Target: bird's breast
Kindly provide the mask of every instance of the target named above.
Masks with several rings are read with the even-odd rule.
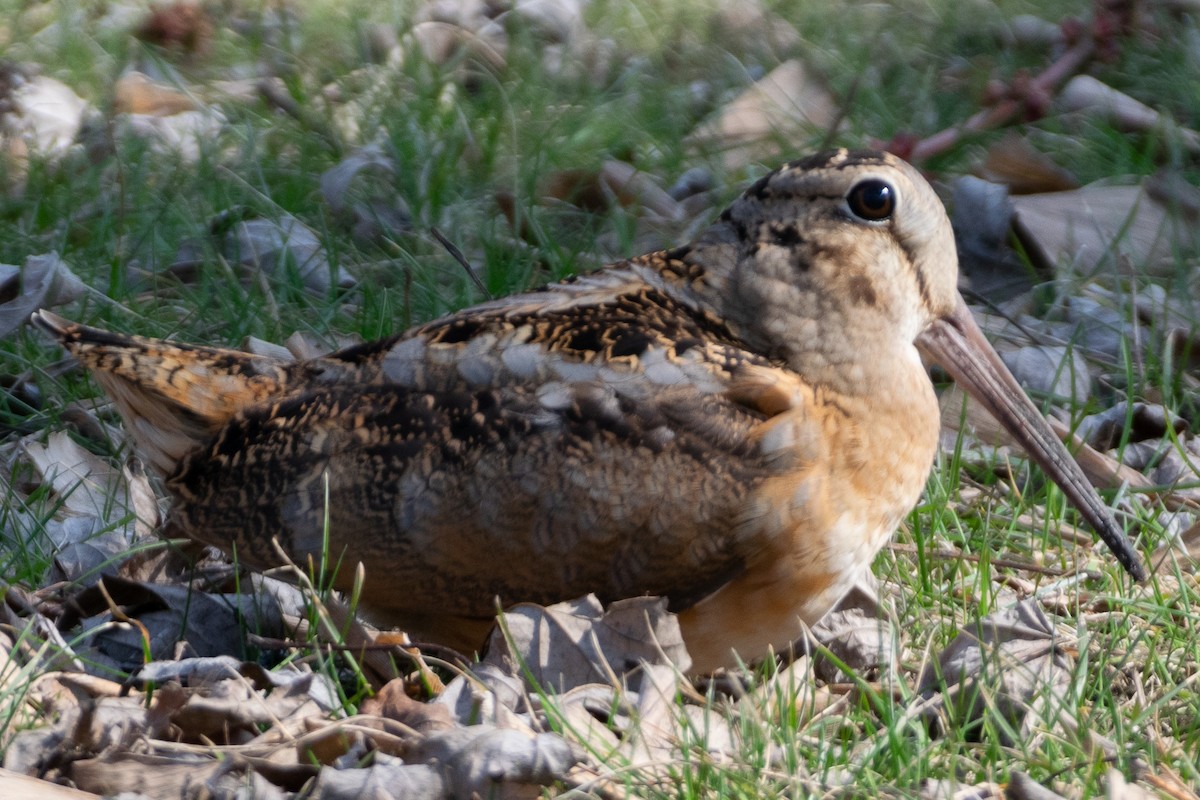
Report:
[[[918,368],[904,372],[890,388],[875,395],[848,395],[805,386],[794,392],[792,405],[764,422],[757,433],[760,448],[775,454],[779,472],[763,482],[751,499],[741,522],[746,537],[763,543],[761,551],[743,574],[680,615],[682,627],[698,670],[731,664],[731,651],[760,654],[769,646],[782,650],[799,637],[804,625],[814,625],[863,575],[882,546],[919,500],[936,452],[939,426],[936,397],[925,373]]]

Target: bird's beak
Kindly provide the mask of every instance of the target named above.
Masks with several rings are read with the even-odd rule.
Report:
[[[1146,580],[1146,572],[1132,544],[1076,463],[986,339],[960,296],[954,311],[931,324],[917,339],[917,344],[952,376],[956,382],[991,413],[1055,482],[1113,552],[1123,567],[1138,581]]]

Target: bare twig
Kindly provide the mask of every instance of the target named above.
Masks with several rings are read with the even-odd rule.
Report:
[[[1006,96],[972,116],[960,125],[945,129],[913,144],[907,153],[902,153],[910,162],[918,163],[944,152],[957,144],[967,134],[994,129],[1009,123],[1026,109],[1031,101],[1051,96],[1055,90],[1071,76],[1078,72],[1091,58],[1095,51],[1095,43],[1088,37],[1078,42],[1038,76],[1016,87]]]

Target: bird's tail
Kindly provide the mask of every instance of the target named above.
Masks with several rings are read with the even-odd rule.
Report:
[[[288,363],[279,360],[228,349],[191,346],[160,340],[112,333],[75,323],[44,310],[34,313],[30,321],[57,338],[61,344],[85,366],[116,405],[143,459],[162,476],[170,476],[185,455],[202,444],[241,409],[282,393],[288,381]]]

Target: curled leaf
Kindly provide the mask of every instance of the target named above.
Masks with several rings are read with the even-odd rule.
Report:
[[[39,308],[52,307],[70,302],[82,295],[86,290],[84,284],[71,270],[56,252],[27,257],[22,268],[18,269],[10,265],[0,265],[0,337],[7,337],[27,322],[31,314]]]

